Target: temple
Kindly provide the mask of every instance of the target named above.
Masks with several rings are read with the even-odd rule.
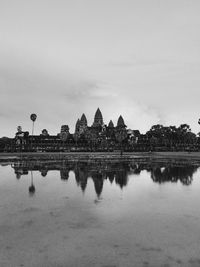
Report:
[[[189,125],[185,124],[181,124],[179,127],[173,126],[153,125],[145,134],[141,134],[139,130],[127,129],[124,119],[121,114],[114,124],[112,120],[109,120],[107,125],[104,119],[101,110],[97,107],[92,124],[88,123],[87,116],[83,113],[76,121],[74,133],[71,133],[68,124],[61,125],[59,133],[55,135],[51,135],[47,129],[41,130],[41,134],[37,135],[30,134],[27,130],[23,131],[21,126],[17,126],[17,132],[13,138],[4,137],[0,139],[0,152],[66,152],[70,151],[87,152],[105,152],[120,151],[120,155],[122,155],[123,151],[129,152],[134,151],[185,151],[200,151],[200,137],[191,132]],[[80,186],[84,189],[86,185],[84,183]]]
[[[84,134],[87,132],[99,133],[103,131],[105,131],[105,129],[113,130],[119,128],[126,128],[123,117],[120,115],[118,119],[117,125],[115,128],[113,122],[111,119],[107,126],[104,122],[101,110],[98,108],[95,113],[94,118],[94,120],[91,126],[88,126],[87,122],[88,121],[84,113],[81,117],[82,118],[77,120],[75,128],[75,134],[80,134],[78,135]]]
[[[80,134],[84,133],[86,131],[87,127],[87,120],[85,114],[83,113],[80,120],[79,125],[79,130]]]
[[[124,122],[124,120],[122,116],[120,115],[117,122],[117,127],[120,128],[125,128],[126,126]]]
[[[57,135],[50,135],[46,129],[43,129],[40,135],[30,135],[28,131],[22,131],[22,127],[20,125],[17,129],[17,132],[14,138],[10,139],[5,142],[0,146],[0,150],[5,151],[37,151],[41,152],[45,151],[49,152],[62,151],[110,151],[122,149],[122,147],[126,150],[130,148],[135,141],[135,132],[129,129],[127,131],[123,117],[120,115],[115,126],[111,119],[106,125],[101,111],[98,107],[95,113],[93,122],[89,125],[86,115],[83,113],[77,120],[75,125],[75,129],[74,133],[70,133],[69,125],[65,124],[61,126],[60,131]],[[86,184],[83,183],[83,189]]]
[[[98,108],[96,112],[94,117],[94,121],[92,127],[96,127],[103,126],[104,122],[103,124],[103,117],[101,112],[99,108]]]

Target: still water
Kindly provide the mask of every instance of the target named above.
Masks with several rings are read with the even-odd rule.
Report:
[[[193,163],[174,161],[138,160],[130,162],[85,161],[45,161],[34,160],[9,163],[1,163],[0,170],[0,267],[32,266],[36,267],[45,266],[71,267],[76,266],[99,266],[103,267],[126,266],[153,266],[200,266],[200,169],[198,163]]]

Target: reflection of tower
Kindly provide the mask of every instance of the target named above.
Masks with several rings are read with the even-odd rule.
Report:
[[[99,198],[102,192],[103,188],[103,179],[102,174],[98,173],[96,173],[92,175],[93,182],[94,182],[95,191],[97,195],[98,199]]]
[[[31,186],[29,188],[29,195],[32,196],[34,195],[35,191],[35,187],[33,183],[33,173],[31,169]]]
[[[83,177],[83,179],[81,179],[80,184],[83,194],[84,193],[86,189],[87,185],[87,177]]]
[[[118,170],[116,173],[115,180],[116,184],[120,184],[118,185],[122,188],[121,189],[125,186],[127,185],[127,173],[125,169],[120,169],[122,170]]]
[[[75,179],[78,186],[79,186],[80,182],[79,172],[78,168],[76,168],[74,169]]]
[[[112,184],[113,181],[115,176],[114,177],[114,172],[112,171],[108,171],[110,172],[106,172],[106,174],[111,184]]]
[[[88,165],[82,164],[81,165],[77,165],[75,168],[74,172],[75,174],[75,178],[78,186],[80,185],[82,192],[84,192],[87,186],[88,173],[87,166]]]
[[[84,192],[86,188],[87,184],[88,172],[86,167],[85,166],[81,166],[79,170],[79,180],[80,178],[79,183],[82,190],[82,192]]]

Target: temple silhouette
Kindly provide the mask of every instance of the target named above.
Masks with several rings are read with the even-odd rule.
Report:
[[[174,126],[153,125],[150,130],[143,134],[141,134],[139,130],[129,129],[125,123],[124,118],[120,115],[115,126],[112,120],[105,124],[101,110],[98,108],[95,113],[93,122],[89,126],[86,115],[83,113],[81,117],[77,119],[74,133],[71,133],[68,124],[61,125],[60,132],[56,135],[49,134],[47,129],[43,129],[39,135],[30,134],[29,131],[23,131],[21,126],[17,126],[17,132],[14,138],[0,138],[0,152],[72,152],[76,151],[93,152],[113,152],[118,151],[123,152],[142,151],[140,152],[153,151],[200,151],[200,138],[191,131],[190,127],[186,124],[182,124],[178,127]],[[35,113],[30,115],[34,123],[37,117]]]
[[[104,122],[102,114],[99,108],[98,108],[95,114],[93,123],[89,126],[86,116],[83,112],[82,116],[77,120],[75,127],[75,132],[70,134],[69,125],[62,125],[60,132],[56,135],[50,135],[46,129],[43,129],[41,135],[29,135],[28,131],[23,132],[21,126],[18,130],[13,141],[13,147],[14,151],[80,151],[112,151],[115,149],[120,149],[125,146],[129,134],[123,118],[120,114],[117,123],[115,127],[111,119],[107,126]]]

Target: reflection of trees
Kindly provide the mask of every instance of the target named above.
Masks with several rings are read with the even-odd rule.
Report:
[[[16,171],[15,172],[16,178],[19,180],[20,179],[22,175],[27,175],[28,173],[28,171],[27,170],[19,169]]]
[[[73,170],[77,186],[81,188],[82,192],[85,192],[88,183],[88,179],[92,179],[97,197],[99,198],[102,193],[104,180],[108,179],[111,183],[115,182],[121,189],[125,186],[127,186],[129,174],[138,175],[144,170],[150,173],[151,177],[154,183],[175,182],[181,181],[180,182],[185,185],[191,185],[193,176],[198,167],[187,163],[185,164],[174,162],[153,162],[150,160],[136,160],[132,162],[123,162],[100,160],[83,161],[44,161],[33,160],[31,161],[23,161],[15,162],[12,166],[18,179],[23,175],[27,175],[30,170],[32,172],[39,171],[43,177],[47,175],[50,170],[59,170],[61,180],[67,181],[69,178],[69,172]],[[33,184],[33,176],[32,178],[32,182],[29,190],[31,195],[35,192],[35,188]]]
[[[41,169],[41,175],[44,177],[46,177],[47,173],[48,173],[48,169],[44,168],[45,169]]]
[[[197,167],[190,165],[186,165],[188,166],[169,166],[161,168],[157,167],[156,168],[152,168],[150,172],[151,172],[151,177],[153,181],[158,183],[169,182],[176,182],[180,181],[182,184],[186,185],[190,185],[192,182],[194,172],[197,170]]]

